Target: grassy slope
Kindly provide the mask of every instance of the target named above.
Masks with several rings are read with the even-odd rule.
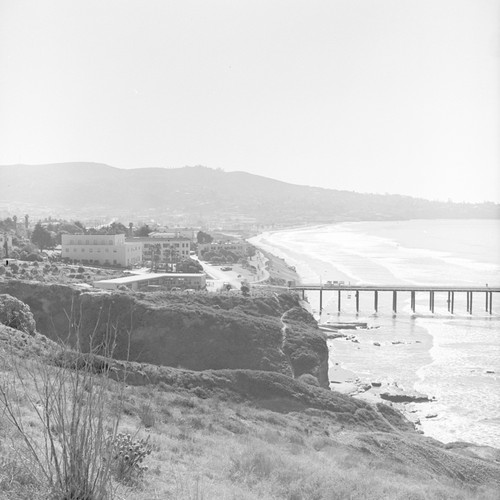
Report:
[[[384,405],[374,408],[346,396],[306,385],[282,375],[248,370],[230,370],[197,372],[133,363],[126,366],[130,373],[127,388],[115,381],[108,392],[109,410],[122,412],[122,430],[149,437],[154,451],[148,459],[149,470],[141,483],[131,488],[120,486],[118,497],[141,500],[164,499],[338,499],[470,499],[498,499],[500,467],[497,463],[461,455],[458,450],[447,450],[444,445],[415,433],[400,415]],[[0,498],[9,500],[46,498],[40,478],[13,452],[23,445],[12,432],[4,418],[0,416],[0,454]],[[0,377],[8,377],[13,359],[29,366],[40,356],[48,371],[58,349],[49,341],[27,336],[6,327],[0,327],[0,346],[3,363]],[[22,404],[28,428],[34,433],[40,432],[33,414]],[[118,374],[126,363],[111,360]]]

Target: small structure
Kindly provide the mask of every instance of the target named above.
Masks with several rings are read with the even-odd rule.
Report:
[[[169,290],[173,288],[190,289],[200,290],[205,288],[206,284],[206,275],[202,273],[149,273],[97,281],[94,282],[94,287],[111,290],[117,289],[121,286],[125,286],[135,291],[160,290]]]

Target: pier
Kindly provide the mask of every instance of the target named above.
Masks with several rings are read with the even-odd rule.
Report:
[[[379,286],[375,285],[315,284],[303,284],[303,285],[290,286],[290,290],[302,292],[302,297],[305,298],[305,291],[315,291],[319,292],[320,304],[320,315],[323,310],[323,304],[324,294],[336,294],[337,298],[337,306],[338,312],[341,312],[342,302],[342,292],[347,292],[355,295],[355,304],[356,312],[360,311],[360,293],[373,293],[373,310],[378,313],[379,305],[379,292],[386,292],[392,293],[392,309],[393,313],[397,313],[398,300],[398,293],[409,293],[411,310],[414,314],[416,310],[416,298],[417,292],[428,294],[429,302],[429,310],[434,314],[436,294],[446,294],[446,299],[444,299],[447,305],[448,312],[454,315],[455,307],[455,300],[456,294],[465,294],[466,298],[466,309],[467,313],[472,314],[473,308],[473,296],[479,294],[485,296],[485,311],[491,315],[493,306],[493,293],[500,293],[500,287],[490,287],[486,286],[476,287],[450,286],[412,286],[390,285]]]

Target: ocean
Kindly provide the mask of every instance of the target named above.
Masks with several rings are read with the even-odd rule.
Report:
[[[466,313],[466,294],[455,294],[455,315],[447,311],[447,293],[436,294],[434,315],[429,310],[428,293],[417,293],[416,314],[411,314],[409,293],[398,293],[398,314],[392,314],[392,293],[379,293],[379,312],[374,314],[372,293],[360,293],[360,314],[355,311],[354,294],[343,294],[342,313],[337,313],[336,292],[324,294],[323,313],[319,319],[319,293],[309,291],[308,300],[315,315],[321,322],[336,321],[366,321],[370,329],[355,331],[359,344],[341,339],[329,340],[330,365],[337,364],[356,373],[362,381],[382,380],[387,383],[395,383],[407,390],[413,389],[433,397],[435,401],[413,405],[424,433],[445,442],[466,441],[500,448],[500,293],[493,293],[493,315],[485,311],[485,296],[474,293],[473,314]],[[500,286],[500,222],[496,220],[412,220],[406,221],[354,222],[309,227],[264,233],[249,240],[255,245],[285,259],[289,265],[295,266],[303,283],[338,281],[354,284],[375,284]]]

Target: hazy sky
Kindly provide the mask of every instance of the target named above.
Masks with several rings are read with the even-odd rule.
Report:
[[[391,192],[437,199],[500,201],[500,2],[496,0],[174,0],[0,0],[0,164],[81,161],[103,162],[120,168],[198,165],[251,172],[291,182],[367,192]]]

